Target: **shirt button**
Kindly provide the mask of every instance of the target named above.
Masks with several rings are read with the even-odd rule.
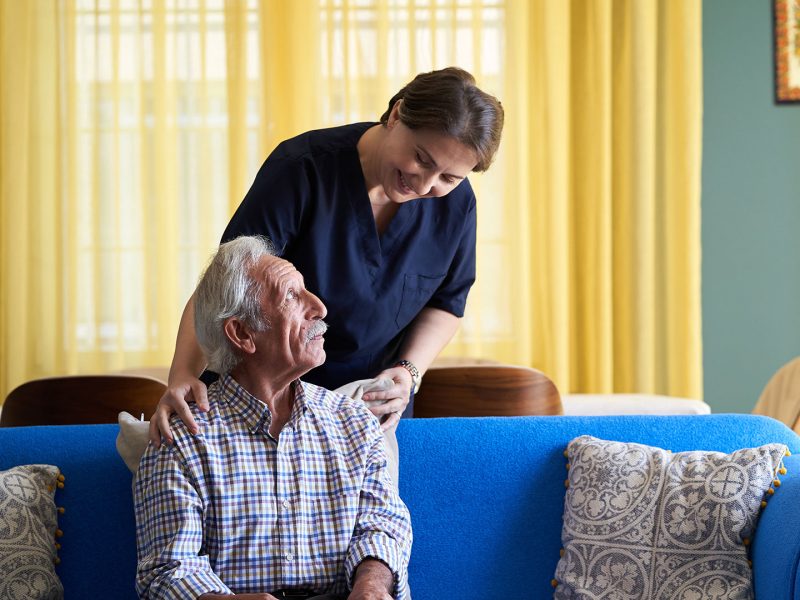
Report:
[[[288,500],[284,500],[282,503],[282,505],[283,507],[288,509],[290,505],[290,503]]]
[[[288,561],[292,561],[294,557],[293,556],[291,553],[287,553],[285,556],[286,560]]]

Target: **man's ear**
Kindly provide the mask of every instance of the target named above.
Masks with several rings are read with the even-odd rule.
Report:
[[[225,322],[223,328],[226,336],[234,347],[246,354],[251,354],[255,352],[255,343],[250,328],[248,327],[236,317],[230,317]]]

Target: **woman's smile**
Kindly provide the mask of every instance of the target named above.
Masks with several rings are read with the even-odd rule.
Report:
[[[415,194],[416,196],[416,191],[408,185],[408,184],[402,173],[398,169],[399,188],[401,192],[405,195]]]

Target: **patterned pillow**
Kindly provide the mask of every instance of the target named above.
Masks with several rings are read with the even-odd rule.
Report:
[[[673,600],[700,600],[708,598],[748,599],[753,597],[751,568],[747,552],[766,493],[770,493],[787,447],[777,443],[727,454],[699,451],[675,453],[639,444],[604,441],[586,435],[570,441],[567,452],[569,475],[567,483],[562,534],[563,551],[553,581],[556,599],[595,598]]]
[[[57,528],[54,494],[60,477],[58,468],[50,465],[27,465],[0,472],[0,598],[15,600],[59,600],[63,598],[63,588],[55,572],[56,553],[55,536]]]

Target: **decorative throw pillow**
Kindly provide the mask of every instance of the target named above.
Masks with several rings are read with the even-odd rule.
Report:
[[[58,468],[50,465],[27,465],[0,472],[0,598],[16,600],[60,600],[63,596],[63,587],[54,570],[56,559],[55,537],[57,528],[56,511],[54,496],[59,476]]]
[[[554,582],[556,599],[596,598],[672,600],[700,600],[708,598],[749,599],[753,597],[751,568],[747,552],[765,495],[773,484],[787,450],[786,445],[772,444],[727,454],[701,451],[675,453],[639,444],[614,442],[583,436],[570,441],[567,452],[569,471],[562,532],[563,553],[557,567]]]

